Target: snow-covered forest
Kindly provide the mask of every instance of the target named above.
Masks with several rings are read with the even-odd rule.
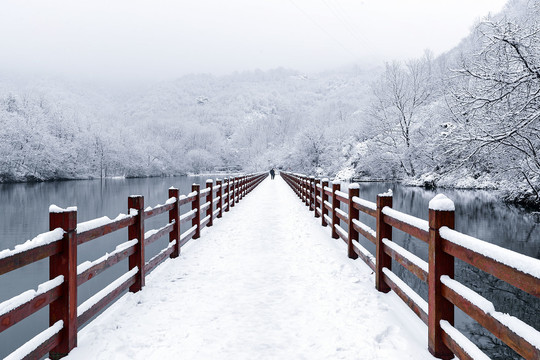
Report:
[[[500,14],[480,20],[458,47],[436,58],[428,49],[422,58],[399,62],[388,61],[385,67],[375,68],[351,66],[322,73],[307,74],[287,69],[234,73],[226,76],[190,75],[171,81],[122,88],[47,78],[29,82],[0,75],[0,182],[98,177],[103,176],[153,176],[220,171],[251,171],[275,167],[308,173],[349,178],[401,179],[413,185],[500,188],[510,200],[538,202],[540,187],[539,129],[540,101],[540,7],[537,1],[511,0]]]

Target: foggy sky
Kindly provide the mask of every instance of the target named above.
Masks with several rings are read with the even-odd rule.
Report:
[[[506,0],[226,0],[152,0],[31,0],[0,0],[0,75],[48,75],[87,79],[121,79],[158,80],[174,78],[189,73],[207,73],[222,74],[236,71],[284,67],[309,72],[319,71],[350,64],[374,64],[393,59],[404,59],[420,56],[427,47],[437,54],[449,50],[467,35],[475,21],[491,12],[499,12]]]

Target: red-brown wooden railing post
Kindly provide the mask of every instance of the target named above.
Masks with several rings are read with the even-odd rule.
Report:
[[[315,211],[316,204],[316,200],[315,198],[316,194],[315,189],[315,180],[314,176],[311,176],[309,180],[309,184],[310,200],[310,211]]]
[[[304,204],[306,203],[305,190],[304,181],[304,177],[302,174],[299,179],[300,187],[301,199]]]
[[[455,222],[454,203],[444,195],[440,194],[429,202],[429,260],[428,283],[428,341],[429,351],[436,357],[443,359],[450,359],[454,356],[452,352],[443,342],[440,321],[445,320],[454,325],[454,308],[452,303],[443,297],[441,289],[442,287],[440,279],[442,275],[446,275],[453,279],[454,275],[454,257],[444,252],[442,248],[442,240],[439,231],[440,228],[445,226],[451,229],[454,228]]]
[[[243,177],[241,175],[237,180],[237,204],[242,198],[242,181]]]
[[[230,187],[231,189],[230,182],[230,177],[226,179],[227,184],[226,187],[227,191],[226,192],[226,197],[225,202],[226,200],[226,205],[225,212],[227,212],[229,211],[230,203]]]
[[[307,183],[307,177],[304,175],[302,178],[303,197],[304,199],[305,206],[309,207],[309,199]]]
[[[51,207],[49,215],[49,229],[53,230],[57,228],[62,228],[65,232],[62,241],[62,251],[54,255],[49,258],[49,275],[51,280],[61,275],[64,279],[62,286],[62,295],[56,300],[49,305],[49,322],[50,326],[54,325],[57,321],[63,320],[63,328],[61,331],[61,341],[55,348],[50,351],[50,359],[59,359],[67,355],[77,345],[77,236],[76,230],[77,224],[77,212],[76,208],[70,208],[57,212]]]
[[[192,220],[192,227],[196,226],[196,229],[192,239],[196,239],[200,238],[200,222],[201,218],[200,203],[200,185],[198,184],[192,184],[192,192],[196,192],[195,200],[192,203],[192,210],[196,210],[195,216]]]
[[[130,292],[139,292],[145,285],[145,273],[144,269],[145,265],[144,226],[144,197],[139,195],[137,196],[130,196],[128,199],[128,205],[129,213],[131,214],[136,210],[135,223],[128,227],[128,240],[138,239],[138,242],[135,247],[135,253],[129,257],[129,268],[130,270],[138,266],[138,274],[137,272],[135,283],[129,287]]]
[[[355,260],[358,256],[354,250],[353,240],[358,241],[359,235],[354,226],[353,219],[359,219],[359,210],[354,207],[353,197],[359,197],[359,185],[356,183],[350,183],[348,190],[349,199],[348,208],[348,257]]]
[[[336,239],[340,239],[335,226],[340,224],[336,209],[340,209],[340,202],[337,198],[336,195],[336,191],[340,191],[340,184],[336,182],[333,182],[332,185],[332,232],[332,238]]]
[[[242,199],[245,195],[245,176],[242,176],[241,183],[241,197]]]
[[[206,186],[209,190],[207,193],[206,199],[206,203],[210,202],[209,203],[209,206],[206,211],[206,216],[209,216],[209,221],[207,225],[210,228],[213,224],[213,180],[209,178],[206,182]]]
[[[180,254],[180,235],[181,233],[179,216],[180,218],[179,199],[179,190],[171,186],[168,191],[169,198],[175,197],[176,199],[174,206],[169,212],[169,223],[174,222],[175,224],[172,231],[169,234],[169,242],[176,240],[176,245],[174,245],[174,249],[169,258],[177,258]]]
[[[326,227],[327,223],[325,217],[328,213],[328,210],[325,205],[325,202],[328,201],[328,196],[325,191],[325,188],[328,187],[328,178],[323,178],[321,184],[321,199],[322,199],[321,203],[322,217],[321,215],[322,226]]]
[[[219,199],[219,200],[217,203],[217,204],[219,211],[217,217],[217,218],[221,218],[222,217],[223,207],[223,181],[220,179],[216,179],[216,185],[220,187],[219,188],[216,195]]]
[[[233,177],[232,180],[232,198],[231,205],[229,206],[233,207],[235,206],[236,198],[235,200],[236,186],[236,177]]]
[[[392,239],[392,227],[383,221],[383,213],[382,211],[384,207],[392,207],[393,198],[391,192],[377,195],[376,224],[376,288],[378,291],[386,293],[390,291],[390,287],[384,281],[383,268],[387,268],[391,270],[391,257],[384,252],[383,239]]]
[[[316,179],[314,182],[314,214],[315,218],[321,217],[317,211],[317,208],[319,205],[317,198],[318,189],[316,185],[320,183],[320,179]]]

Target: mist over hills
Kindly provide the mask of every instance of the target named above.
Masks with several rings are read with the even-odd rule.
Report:
[[[321,73],[307,74],[288,69],[242,72],[221,76],[205,74],[189,75],[171,81],[112,86],[46,78],[28,81],[0,76],[0,181],[48,180],[110,176],[154,176],[238,169],[249,171],[278,167],[306,173],[351,178],[402,179],[409,183],[432,186],[501,188],[508,199],[532,202],[538,201],[540,163],[537,154],[540,143],[538,128],[540,79],[539,5],[533,1],[512,0],[501,13],[480,21],[459,46],[436,58],[428,52],[421,58],[403,62],[388,62],[386,67],[374,68],[351,66]]]

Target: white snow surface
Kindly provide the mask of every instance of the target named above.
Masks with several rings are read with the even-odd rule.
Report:
[[[382,210],[383,214],[384,214],[400,221],[408,224],[425,231],[429,231],[429,225],[428,221],[406,214],[396,210],[389,207],[384,207]]]
[[[390,189],[388,189],[387,192],[378,194],[379,197],[392,197],[393,195],[393,191]]]
[[[441,227],[439,230],[441,237],[456,244],[477,252],[487,257],[535,277],[540,280],[540,260],[532,257],[527,256],[499,246],[456,231],[446,227]]]
[[[70,207],[66,208],[62,208],[56,205],[52,204],[51,204],[49,208],[49,213],[59,213],[66,212],[77,211],[77,207],[75,206]]]
[[[338,190],[335,192],[337,193],[335,194],[348,199],[349,198],[348,194],[339,190]]]
[[[427,350],[427,327],[392,292],[385,294],[375,291],[372,270],[361,261],[348,259],[346,245],[341,241],[335,241],[298,199],[284,181],[265,180],[247,197],[211,228],[204,229],[200,239],[186,243],[179,258],[168,259],[147,277],[145,289],[137,293],[128,293],[79,332],[78,345],[66,359],[80,359],[95,358],[98,354],[101,359],[314,359],[434,359]]]
[[[443,194],[437,194],[429,203],[429,209],[439,211],[455,211],[455,207],[454,202],[447,197]]]
[[[12,249],[5,249],[0,252],[0,259],[8,257],[40,246],[49,244],[62,239],[64,234],[64,230],[60,228],[55,229],[38,235],[32,239],[27,241],[22,244],[18,244]]]
[[[349,184],[348,188],[351,189],[359,189],[360,187],[358,183],[352,183],[350,184]]]

